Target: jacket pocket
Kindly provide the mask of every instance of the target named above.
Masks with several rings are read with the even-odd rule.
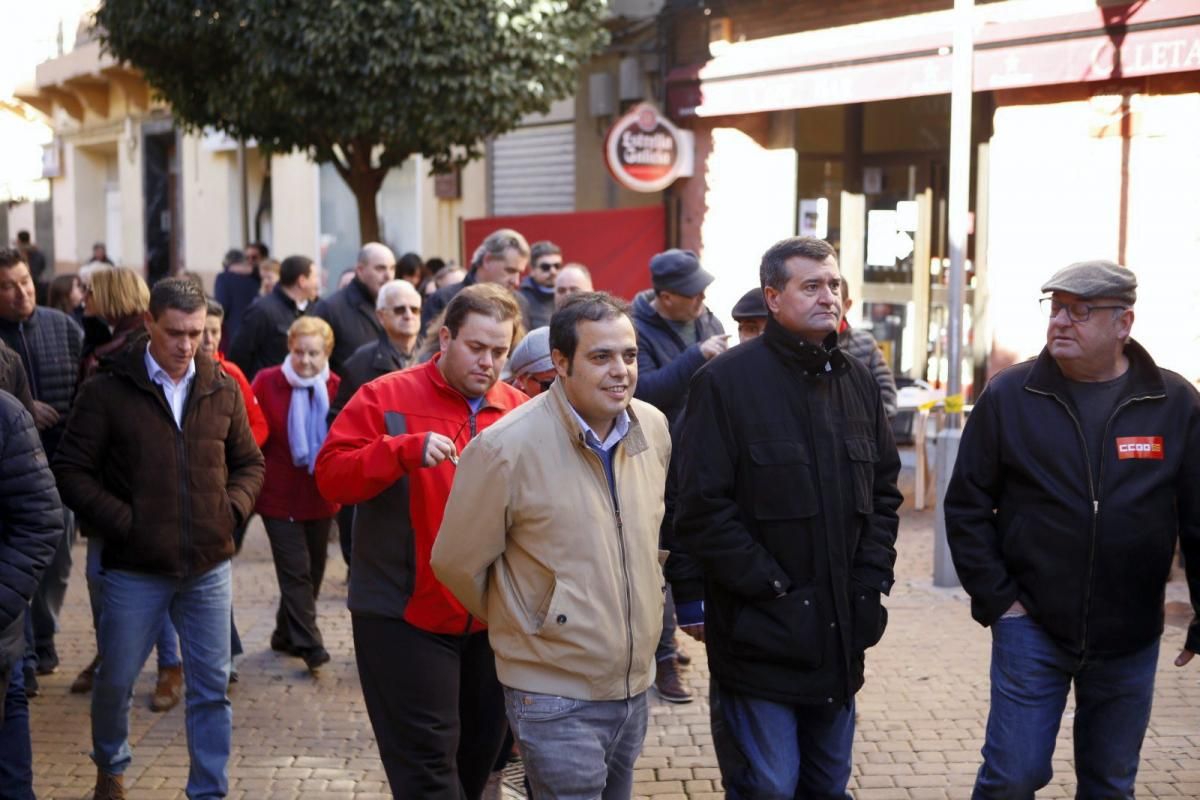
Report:
[[[752,470],[754,507],[753,516],[757,519],[766,521],[804,518],[816,515],[818,507],[812,476],[808,449],[802,441],[752,441],[748,446]]]
[[[877,644],[881,639],[887,625],[888,617],[887,609],[883,606],[881,592],[855,582],[851,584],[853,617],[853,633],[852,642],[854,651],[860,653]]]
[[[758,660],[812,669],[820,667],[823,661],[824,647],[823,627],[819,618],[814,588],[805,587],[769,601],[747,604],[738,613],[733,625],[732,640],[739,654]]]
[[[874,479],[875,465],[878,461],[878,452],[874,442],[865,438],[847,438],[846,449],[852,472],[855,510],[859,513],[868,514],[873,512]]]

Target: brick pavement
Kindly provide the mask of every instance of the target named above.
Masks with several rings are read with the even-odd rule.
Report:
[[[852,791],[859,800],[913,800],[967,797],[977,764],[987,706],[988,634],[972,622],[964,593],[931,587],[932,512],[905,512],[901,527],[896,587],[889,601],[890,623],[884,641],[868,655],[867,683],[858,700],[859,721]],[[236,611],[247,651],[233,695],[235,722],[231,798],[306,798],[366,800],[389,797],[357,683],[345,597],[345,570],[334,544],[319,611],[332,661],[314,681],[298,660],[271,652],[268,646],[277,591],[265,534],[256,522],[235,565]],[[76,548],[76,564],[59,641],[61,671],[42,679],[42,695],[31,703],[37,792],[42,800],[86,798],[95,776],[89,757],[88,697],[69,695],[66,687],[92,656],[92,637],[82,570],[83,544]],[[690,672],[698,702],[680,707],[654,701],[649,732],[637,772],[636,796],[658,800],[706,800],[722,797],[708,726],[707,677],[702,647],[687,645],[695,660]],[[1164,637],[1153,718],[1144,748],[1138,793],[1143,797],[1200,797],[1200,668],[1176,669],[1170,663],[1183,641],[1183,630],[1171,625]],[[162,716],[150,712],[146,704],[153,685],[153,661],[138,682],[131,725],[134,760],[128,775],[132,798],[183,798],[187,756],[182,706]],[[1068,706],[1055,762],[1055,779],[1039,797],[1071,797],[1074,789],[1069,732],[1072,709]],[[1171,584],[1170,598],[1186,599],[1184,587]]]

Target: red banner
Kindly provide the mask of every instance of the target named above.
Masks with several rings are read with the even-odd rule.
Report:
[[[610,292],[629,300],[640,290],[650,287],[648,259],[666,248],[665,212],[661,204],[640,208],[583,212],[495,217],[464,221],[463,242],[464,261],[469,261],[471,255],[489,233],[499,228],[512,228],[520,232],[531,244],[540,240],[550,240],[562,247],[564,263],[579,262],[589,268],[596,289]]]

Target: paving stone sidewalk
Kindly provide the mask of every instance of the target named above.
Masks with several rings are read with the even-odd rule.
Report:
[[[987,711],[989,634],[971,620],[965,593],[931,587],[933,514],[906,510],[902,519],[896,587],[888,601],[890,624],[882,643],[868,654],[866,685],[858,699],[859,721],[851,792],[860,800],[914,800],[969,797]],[[232,696],[235,718],[230,798],[365,800],[390,797],[360,693],[353,657],[349,616],[345,608],[345,572],[336,543],[330,546],[329,566],[319,607],[320,623],[334,660],[313,680],[298,659],[273,654],[268,645],[278,593],[269,548],[260,523],[254,523],[234,567],[236,613],[246,651]],[[96,773],[90,760],[89,697],[68,694],[68,685],[94,652],[83,572],[84,549],[79,543],[59,641],[61,670],[41,679],[42,693],[31,704],[37,796],[43,800],[87,798]],[[636,797],[658,800],[707,800],[723,797],[709,730],[706,669],[702,646],[687,644],[695,662],[688,673],[698,701],[678,707],[653,699],[650,728],[637,772]],[[1163,640],[1153,717],[1143,751],[1138,790],[1139,797],[1200,797],[1200,665],[1178,670],[1170,663],[1183,643],[1183,631],[1175,617]],[[182,800],[188,762],[182,705],[162,716],[147,708],[154,680],[152,657],[137,686],[131,724],[134,761],[127,775],[131,798]],[[1075,794],[1069,737],[1073,711],[1068,705],[1057,751],[1054,782],[1039,797],[1070,797]],[[1168,597],[1175,602],[1186,599],[1186,589],[1172,583]]]

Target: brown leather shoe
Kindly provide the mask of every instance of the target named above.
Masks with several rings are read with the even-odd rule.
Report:
[[[674,704],[685,704],[693,701],[693,693],[679,674],[678,667],[674,658],[668,658],[657,661],[657,674],[655,680],[655,686],[661,698]]]
[[[123,784],[123,775],[112,775],[100,771],[97,775],[97,779],[92,800],[126,800],[126,795]]]
[[[94,682],[95,672],[99,663],[99,656],[97,655],[88,666],[81,671],[70,686],[70,692],[76,694],[87,693],[91,692]]]
[[[156,712],[164,712],[168,711],[177,705],[182,697],[183,691],[183,679],[181,666],[175,666],[159,669],[157,682],[154,692],[151,698],[150,709]]]

